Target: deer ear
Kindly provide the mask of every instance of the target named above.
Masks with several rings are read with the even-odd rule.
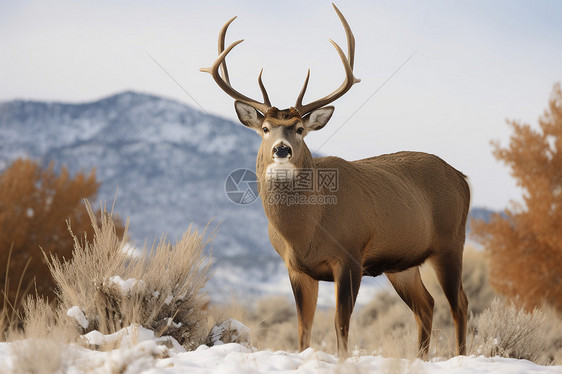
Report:
[[[242,124],[246,126],[255,130],[259,130],[261,127],[263,122],[264,116],[258,111],[253,107],[241,101],[236,100],[235,103],[235,109],[239,119]]]
[[[330,119],[333,113],[335,108],[332,106],[328,106],[326,107],[320,108],[313,111],[306,115],[303,120],[306,128],[310,131],[320,130],[325,126]]]

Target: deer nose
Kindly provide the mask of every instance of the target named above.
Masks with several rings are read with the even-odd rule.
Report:
[[[290,147],[283,144],[282,144],[275,146],[273,149],[273,153],[274,157],[279,158],[286,158],[292,156],[292,150]]]

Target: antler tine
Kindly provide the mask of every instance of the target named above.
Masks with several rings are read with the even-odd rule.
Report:
[[[258,83],[264,100],[264,104],[270,107],[272,107],[268,94],[263,83],[262,78],[263,68],[262,68],[258,77]]]
[[[308,69],[307,72],[307,76],[306,76],[304,84],[300,92],[296,102],[295,108],[301,113],[301,108],[303,107],[302,102],[302,100],[306,91],[308,85],[310,74],[310,69]],[[300,115],[304,115],[306,113],[303,113]]]
[[[330,39],[330,43],[334,46],[344,66],[346,76],[344,81],[340,86],[340,87],[330,94],[320,99],[303,106],[302,101],[308,84],[310,70],[307,74],[305,82],[297,99],[295,107],[299,112],[303,116],[313,110],[324,106],[334,101],[345,94],[354,84],[361,81],[353,75],[353,71],[355,44],[355,40],[351,29],[344,16],[334,4],[332,4],[341,21],[346,33],[348,46],[348,56],[346,57],[344,53],[337,43]]]
[[[355,38],[347,21],[341,12],[334,3],[332,4],[345,30],[347,38],[348,50],[348,56],[349,64],[353,70],[354,64],[355,39]]]
[[[237,91],[231,86],[225,61],[226,57],[234,47],[243,42],[243,39],[234,42],[225,49],[224,44],[225,38],[228,27],[234,20],[237,17],[233,17],[224,25],[219,34],[219,41],[218,45],[219,55],[211,67],[205,68],[201,68],[200,71],[211,74],[211,75],[217,84],[223,91],[236,100],[242,101],[265,114],[271,106],[267,93],[261,78],[262,73],[261,72],[257,80],[264,98],[264,102],[262,103],[248,97]],[[219,71],[219,67],[221,69],[222,75]]]
[[[225,47],[225,38],[227,31],[227,30],[230,25],[237,17],[238,16],[235,16],[228,20],[222,28],[219,33],[218,48],[218,53],[219,55],[224,51]],[[230,85],[230,82],[226,64],[226,60],[225,59],[221,65],[221,71],[223,79]]]

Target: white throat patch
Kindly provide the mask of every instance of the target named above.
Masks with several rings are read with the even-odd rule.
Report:
[[[274,162],[269,165],[266,170],[266,180],[276,180],[280,181],[287,180],[292,180],[295,172],[296,168],[287,158],[279,159],[281,158],[274,158]]]

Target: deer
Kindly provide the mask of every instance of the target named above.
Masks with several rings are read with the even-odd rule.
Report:
[[[397,293],[414,314],[418,335],[418,356],[426,359],[429,349],[434,306],[434,300],[422,281],[419,268],[426,261],[432,266],[450,306],[456,334],[456,354],[466,355],[466,340],[468,300],[462,285],[462,265],[466,223],[470,200],[470,191],[466,176],[435,155],[421,152],[405,151],[352,161],[333,156],[313,157],[304,140],[308,134],[323,129],[334,113],[334,107],[328,105],[343,95],[360,80],[354,76],[355,38],[347,21],[338,8],[332,4],[346,32],[348,51],[347,56],[336,42],[330,40],[341,60],[345,73],[344,81],[336,90],[326,96],[306,104],[302,104],[310,76],[310,68],[294,107],[281,110],[272,106],[262,80],[262,68],[257,81],[263,97],[262,102],[249,98],[231,86],[225,59],[232,49],[244,40],[237,40],[225,48],[225,38],[228,27],[236,17],[229,19],[219,32],[218,57],[210,67],[199,69],[210,74],[218,86],[234,100],[235,111],[241,123],[262,137],[256,160],[259,194],[268,223],[268,234],[272,245],[286,265],[295,301],[300,352],[310,346],[312,325],[317,303],[319,281],[334,282],[336,300],[335,323],[338,356],[342,359],[348,358],[348,340],[350,319],[363,276],[378,276],[384,273]],[[338,180],[336,184],[326,183],[328,171]]]

